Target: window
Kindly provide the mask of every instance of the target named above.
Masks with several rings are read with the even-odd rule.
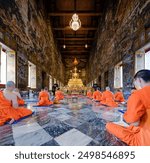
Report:
[[[6,46],[4,44],[0,43],[0,84],[6,84],[7,81],[13,81],[15,82],[16,75],[15,60],[15,51],[12,50]]]
[[[140,70],[145,68],[145,53],[141,51],[137,51],[135,57],[135,73],[139,71]]]
[[[54,84],[58,83],[57,82],[57,81],[54,77]]]
[[[28,61],[28,86],[31,88],[36,88],[36,65],[35,65],[32,63]]]
[[[16,71],[15,66],[16,65],[15,60],[15,52],[13,51],[7,51],[7,81],[14,81],[15,82],[16,75],[15,74]]]
[[[150,49],[149,51],[145,53],[145,69],[149,69],[150,71]]]
[[[94,81],[92,81],[92,88],[94,84]]]
[[[115,67],[114,72],[114,88],[122,88],[123,86],[123,69],[122,62],[118,63]]]
[[[52,77],[53,76],[49,75],[49,90],[52,90]]]
[[[150,43],[146,45],[135,53],[135,73],[140,70],[143,69],[149,69],[150,71]]]
[[[7,61],[6,56],[7,56],[5,52],[3,51],[1,51],[1,84],[6,84],[6,79],[7,81],[6,77],[7,69],[6,65]]]

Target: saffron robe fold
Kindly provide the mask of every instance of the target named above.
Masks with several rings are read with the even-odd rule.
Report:
[[[150,98],[149,100],[150,94],[150,86],[146,86],[146,87],[136,91],[129,97],[127,105],[127,110],[124,115],[124,118],[126,122],[131,124],[129,127],[125,127],[115,124],[111,123],[107,123],[106,127],[109,132],[113,134],[124,142],[131,146],[150,146]],[[132,125],[132,123],[136,123],[134,122],[139,122],[139,126],[136,127]]]
[[[11,120],[11,119],[18,120],[21,118],[25,117],[32,114],[32,111],[28,109],[24,108],[13,108],[11,103],[12,102],[8,100],[4,97],[3,92],[0,92],[0,126],[5,124],[7,122]]]

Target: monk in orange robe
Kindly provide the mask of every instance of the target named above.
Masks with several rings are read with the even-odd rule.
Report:
[[[117,107],[118,105],[115,101],[114,94],[111,92],[109,87],[106,87],[106,92],[105,90],[102,94],[101,101],[100,103],[104,105],[106,105],[112,107]]]
[[[19,89],[15,88],[13,91],[14,95],[15,93],[17,97],[18,105],[20,106],[25,104],[25,102],[22,98],[19,92]]]
[[[15,88],[15,85],[13,81],[8,81],[6,84],[6,88],[5,90],[0,92],[0,126],[6,124],[4,123],[9,122],[9,124],[12,124],[15,120],[19,120],[21,118],[28,116],[32,114],[32,111],[25,108],[18,108],[17,96],[13,93],[13,89]]]
[[[64,99],[64,95],[63,94],[61,90],[60,92],[60,88],[57,88],[57,91],[55,93],[55,100],[58,101],[63,100]]]
[[[39,94],[39,98],[38,96],[39,102],[36,104],[39,106],[47,106],[53,104],[52,100],[51,102],[50,100],[50,96],[48,90],[48,89],[46,86],[43,91],[42,89],[40,93]]]
[[[128,123],[131,125],[129,127],[125,127],[112,123],[107,123],[106,127],[109,132],[113,134],[124,142],[131,146],[150,146],[150,98],[149,100],[150,94],[150,70],[141,70],[135,74],[134,79],[134,83],[137,90],[133,93],[131,95],[128,100],[127,106],[127,110],[124,115],[124,120]]]
[[[88,90],[87,92],[87,96],[88,98],[92,98],[92,94],[91,90]]]
[[[114,96],[116,102],[125,102],[125,101],[122,91],[119,89],[118,89]]]
[[[100,93],[100,88],[97,88],[95,92],[93,94],[93,99],[97,101],[101,101],[102,95],[101,91]]]

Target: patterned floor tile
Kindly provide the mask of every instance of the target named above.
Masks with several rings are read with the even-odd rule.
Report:
[[[15,145],[20,146],[39,146],[47,142],[48,142],[53,139],[44,129],[40,129],[40,130],[33,131],[35,132],[25,133],[24,135],[14,138],[15,140]]]
[[[3,125],[5,126],[0,126],[0,146],[6,146],[9,145],[7,146],[14,145],[15,142],[14,142],[12,129],[11,125]]]
[[[49,135],[53,136],[51,137],[56,137],[70,130],[71,129],[73,128],[69,126],[68,125],[61,122],[60,122],[56,124],[53,124],[44,128],[44,129],[48,134],[49,132]]]
[[[92,140],[92,138],[91,138],[86,135],[75,129],[73,129],[63,134],[58,137],[57,137],[54,139],[59,145],[64,146],[84,146],[89,144]]]
[[[42,127],[36,122],[32,123],[30,123],[25,125],[19,126],[16,124],[12,126],[14,139],[18,137],[20,137],[31,132],[32,132],[42,129]]]
[[[87,135],[93,138],[94,140],[95,138],[98,134],[99,134],[100,130],[97,130],[99,129],[93,126],[89,124],[91,123],[85,123],[77,127],[78,130]]]
[[[70,113],[71,111],[68,109],[64,108],[60,108],[56,110],[58,113],[62,113],[62,114],[66,113]]]
[[[83,124],[84,122],[85,124],[85,122],[75,117],[73,118],[72,118],[68,120],[64,121],[64,123],[70,126],[75,128]]]
[[[72,118],[72,116],[65,114],[63,114],[56,117],[56,119],[58,119],[60,121],[65,121]]]
[[[86,146],[100,146],[100,144],[96,141],[92,141]]]
[[[0,145],[40,145],[47,146],[70,145],[74,145],[103,146],[111,146],[115,145],[118,146],[122,146],[127,145],[107,132],[105,126],[108,121],[112,121],[109,119],[115,119],[116,123],[120,123],[116,117],[120,118],[120,114],[116,108],[113,109],[109,107],[105,107],[98,104],[99,103],[94,103],[90,100],[83,97],[78,97],[77,102],[72,102],[72,99],[66,99],[60,102],[61,104],[51,106],[47,108],[35,108],[33,107],[36,103],[34,98],[28,99],[27,107],[35,112],[34,115],[20,121],[17,124],[0,126]],[[125,109],[123,108],[120,107],[120,109]]]
[[[44,146],[59,146],[59,144],[53,139],[49,141],[41,145]]]

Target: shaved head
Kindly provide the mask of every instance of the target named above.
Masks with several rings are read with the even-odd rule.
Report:
[[[107,85],[106,90],[109,90],[110,92],[110,86],[109,88]]]
[[[6,88],[10,87],[14,87],[15,85],[16,84],[12,81],[8,81],[6,84]]]
[[[12,91],[13,91],[15,87],[15,83],[12,81],[8,81],[6,84],[6,89]]]

